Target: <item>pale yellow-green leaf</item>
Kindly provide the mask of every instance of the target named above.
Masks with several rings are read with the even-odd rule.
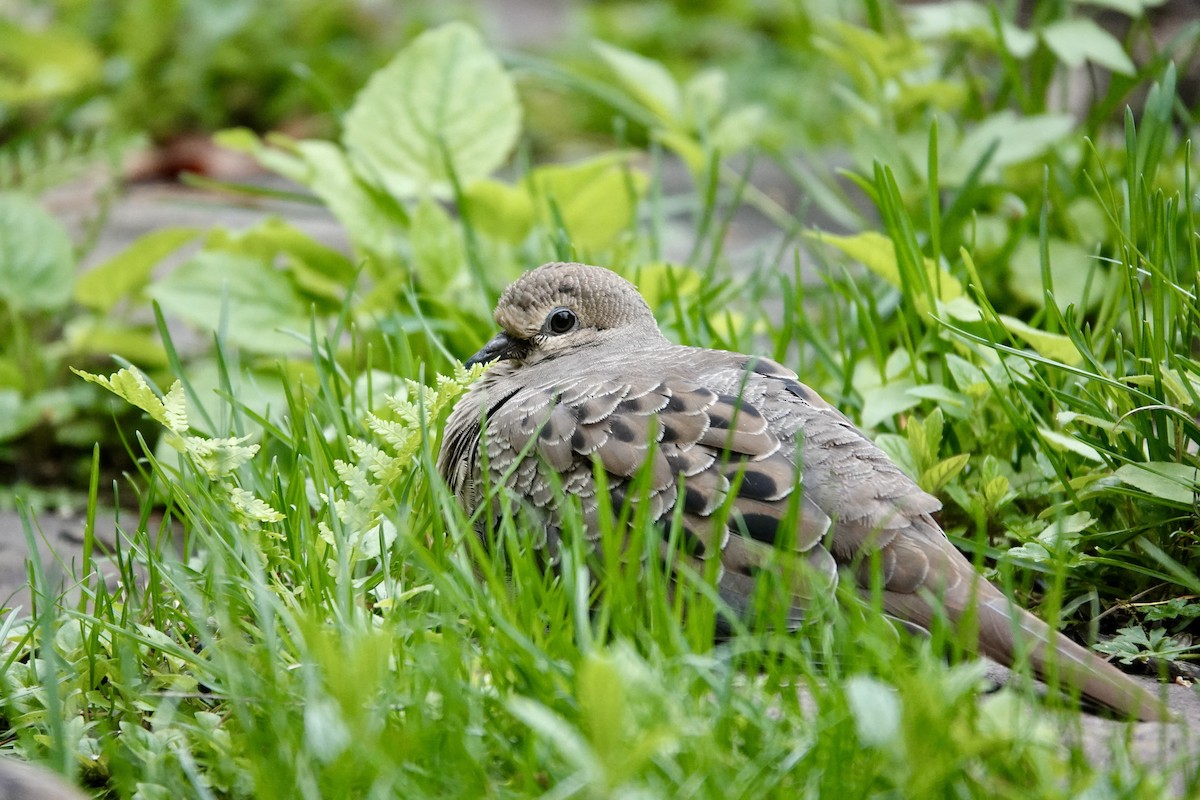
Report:
[[[1052,237],[1047,242],[1051,278],[1054,298],[1059,308],[1063,309],[1072,304],[1080,311],[1093,309],[1102,298],[1105,279],[1105,270],[1092,254],[1076,243]],[[1045,298],[1040,255],[1040,244],[1036,238],[1026,237],[1017,244],[1009,261],[1011,273],[1009,287],[1015,295],[1028,302],[1040,306],[1044,305]],[[1089,276],[1091,281],[1085,304],[1085,290],[1088,286]]]
[[[696,270],[689,267],[665,262],[652,262],[640,266],[637,270],[634,281],[643,297],[652,310],[659,310],[668,304],[672,298],[694,296],[701,288],[703,281],[701,274]]]
[[[176,380],[162,399],[163,409],[166,427],[174,433],[182,435],[188,430],[189,425],[185,393],[181,382]]]
[[[700,175],[709,167],[709,156],[701,145],[691,134],[670,130],[655,131],[655,138],[681,158],[694,175]]]
[[[722,155],[736,154],[754,145],[761,134],[767,118],[766,109],[759,105],[748,105],[731,111],[720,119],[711,134],[710,145]]]
[[[893,241],[884,234],[870,231],[854,235],[844,236],[811,231],[807,236],[836,248],[860,263],[895,287],[901,288],[901,275]],[[963,296],[965,292],[960,282],[946,271],[939,268],[931,259],[925,258],[924,265],[931,287],[940,301],[947,302]]]
[[[1092,462],[1103,463],[1104,459],[1093,447],[1073,437],[1047,428],[1039,427],[1038,430],[1045,440],[1057,449],[1072,452]]]
[[[182,227],[168,227],[156,230],[140,237],[119,253],[101,264],[85,271],[74,280],[74,299],[78,304],[100,311],[109,311],[123,297],[131,296],[140,291],[149,281],[153,270],[169,255],[199,235],[199,229]]]
[[[264,501],[245,490],[238,487],[227,487],[230,500],[235,510],[239,512],[246,518],[252,521],[263,523],[279,522],[285,518],[283,514],[277,511]]]
[[[572,164],[545,166],[533,170],[527,179],[545,226],[552,226],[556,221],[550,207],[557,209],[558,216],[570,239],[576,246],[586,249],[601,249],[611,246],[618,235],[633,225],[637,202],[648,185],[648,178],[644,173],[629,166],[630,155],[626,153],[609,153]]]
[[[900,696],[893,687],[867,675],[853,675],[844,683],[844,691],[859,740],[863,746],[885,749],[898,748],[902,739],[900,730],[903,714]]]
[[[1196,494],[1200,486],[1200,472],[1194,467],[1174,462],[1151,461],[1139,464],[1125,464],[1115,471],[1115,476],[1123,482],[1157,498],[1174,503],[1191,506],[1196,502]]]
[[[484,179],[472,183],[464,192],[468,216],[473,227],[494,238],[512,244],[519,244],[528,236],[535,219],[534,202],[527,187],[523,184],[514,186],[491,179]]]
[[[1123,75],[1131,76],[1136,73],[1136,67],[1118,39],[1090,18],[1083,17],[1055,21],[1041,29],[1040,34],[1047,47],[1067,66],[1077,68],[1087,61]]]
[[[178,410],[169,415],[162,400],[151,389],[140,372],[131,368],[124,368],[107,377],[93,374],[72,367],[71,371],[88,381],[103,387],[132,405],[145,411],[151,418],[173,431],[179,432],[175,426],[182,424],[182,430],[186,430],[187,426],[186,408],[180,414]]]
[[[1014,317],[999,314],[999,319],[1006,329],[1029,345],[1038,354],[1070,366],[1080,364],[1082,356],[1070,338],[1064,335],[1050,333],[1033,327]]]
[[[996,508],[1003,499],[1008,495],[1010,488],[1010,483],[1007,477],[999,475],[992,478],[984,484],[983,491],[984,501],[987,508]]]
[[[216,479],[228,475],[247,462],[257,453],[259,446],[242,444],[251,437],[212,438],[193,436],[183,437],[183,451],[197,468],[201,469],[209,478]]]
[[[687,80],[683,87],[683,103],[684,113],[691,127],[696,130],[707,130],[718,120],[725,106],[728,94],[728,79],[725,71],[715,68],[708,68],[702,70]]]
[[[594,42],[593,47],[613,71],[624,86],[637,100],[667,125],[676,125],[680,120],[682,109],[681,91],[679,85],[662,64],[646,57],[603,42]]]
[[[918,482],[919,486],[925,491],[934,494],[938,492],[964,469],[969,459],[969,454],[959,454],[943,460],[923,472]]]
[[[418,205],[412,215],[410,233],[410,239],[415,270],[422,280],[434,286],[444,287],[448,285],[464,270],[466,262],[466,249],[462,231],[459,224],[434,199],[426,197]]]

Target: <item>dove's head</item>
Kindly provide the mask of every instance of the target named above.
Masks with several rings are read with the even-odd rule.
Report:
[[[494,318],[502,330],[468,361],[468,365],[504,359],[530,364],[558,357],[566,353],[603,345],[621,340],[627,348],[643,341],[661,338],[653,313],[634,285],[607,269],[575,263],[556,262],[543,265],[525,274],[505,290],[496,307]]]

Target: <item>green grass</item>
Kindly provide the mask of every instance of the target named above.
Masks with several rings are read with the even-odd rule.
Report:
[[[1070,741],[1088,725],[1069,698],[1034,699],[1019,685],[986,695],[980,669],[946,630],[924,641],[899,632],[871,605],[844,589],[819,604],[796,635],[781,635],[781,581],[769,583],[754,621],[730,620],[736,635],[714,642],[713,619],[726,614],[707,575],[690,575],[671,591],[644,519],[600,532],[606,542],[629,537],[629,557],[597,563],[580,544],[575,519],[561,563],[548,570],[528,548],[529,528],[519,512],[503,521],[484,547],[432,468],[442,421],[470,376],[454,365],[489,336],[488,307],[507,278],[545,259],[576,256],[615,267],[641,284],[669,337],[682,343],[763,353],[786,363],[856,420],[926,489],[944,499],[941,523],[984,572],[1060,627],[1148,670],[1197,658],[1186,635],[1200,610],[1195,508],[1200,381],[1195,157],[1182,135],[1173,72],[1154,61],[1133,82],[1156,87],[1121,126],[1099,112],[1037,153],[1012,162],[997,147],[965,148],[960,132],[1008,105],[1027,63],[951,42],[939,50],[945,80],[969,82],[971,101],[949,121],[943,109],[888,109],[875,132],[844,107],[830,129],[861,128],[854,160],[879,149],[844,185],[822,184],[824,201],[852,231],[842,238],[807,229],[802,251],[793,246],[802,224],[727,163],[706,125],[664,114],[638,77],[662,75],[638,61],[607,82],[523,60],[529,74],[551,73],[579,99],[631,109],[632,141],[650,141],[648,175],[624,158],[556,173],[525,163],[511,184],[486,176],[464,187],[443,142],[453,217],[426,198],[394,197],[359,174],[358,194],[330,196],[317,178],[308,187],[348,225],[361,269],[290,230],[263,225],[241,238],[217,231],[204,242],[208,264],[233,274],[284,264],[300,312],[279,313],[308,350],[300,354],[255,348],[256,324],[280,307],[209,285],[214,348],[198,358],[177,352],[158,313],[165,368],[149,369],[149,386],[123,372],[113,387],[147,415],[120,434],[136,467],[108,486],[94,457],[87,507],[118,506],[117,590],[101,581],[91,521],[69,591],[60,595],[33,561],[34,608],[0,617],[0,751],[46,762],[102,797],[1014,797],[1161,797],[1170,771],[1129,762],[1127,740],[1115,735],[1110,759],[1093,763]],[[744,203],[769,216],[781,233],[749,267],[732,268],[723,236]],[[661,263],[673,233],[664,219],[679,207],[690,210],[695,244],[682,264]],[[694,188],[666,197],[658,170],[665,148],[692,159]],[[335,141],[310,165],[281,139],[266,160],[290,175],[345,152]],[[1009,59],[999,88],[969,77],[984,58]],[[591,191],[620,223],[609,231],[576,206]],[[850,49],[838,96],[872,83]],[[1037,84],[1022,88],[1018,108],[1032,118],[1045,109]],[[1114,105],[1132,86],[1120,83],[1092,100],[1093,111]],[[875,27],[892,25],[893,6],[873,2]],[[820,35],[877,40],[830,22]],[[871,30],[897,46],[913,47],[898,30]],[[156,295],[190,300],[195,284]],[[873,77],[916,81],[921,70]],[[850,107],[890,102],[882,91]]]

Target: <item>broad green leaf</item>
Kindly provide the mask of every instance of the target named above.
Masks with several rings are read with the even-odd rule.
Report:
[[[75,260],[69,235],[62,225],[30,198],[16,193],[0,193],[0,301],[19,311],[49,311],[61,309],[70,302],[72,282],[75,276]]]
[[[936,401],[942,411],[948,414],[961,417],[970,405],[970,399],[965,395],[940,384],[924,384],[910,388],[909,393],[917,397]]]
[[[697,130],[707,130],[716,122],[725,106],[728,95],[728,79],[725,71],[715,68],[702,69],[684,84],[682,95],[684,113],[690,126]]]
[[[649,182],[645,174],[628,167],[629,155],[622,153],[609,153],[574,164],[545,166],[533,170],[526,180],[535,199],[544,224],[550,228],[557,220],[551,210],[552,203],[573,244],[584,249],[600,249],[608,247],[621,232],[630,228],[635,220],[636,204]]]
[[[944,416],[936,409],[922,421],[912,420],[907,424],[905,431],[916,463],[922,466],[936,462],[939,454],[944,424]]]
[[[513,81],[500,62],[471,27],[461,23],[451,23],[421,35],[372,76],[345,117],[343,140],[356,171],[400,197],[413,197],[429,192],[444,198],[450,196],[450,169],[463,186],[487,176],[504,163],[519,135],[521,113]]]
[[[995,180],[1004,167],[1024,162],[1041,155],[1070,134],[1075,128],[1074,118],[1065,114],[1048,114],[1018,117],[1013,111],[1004,110],[986,118],[966,133],[941,170],[941,183],[945,186],[954,186],[962,183],[989,149],[997,145],[983,174],[986,179]]]
[[[1057,449],[1073,452],[1092,462],[1103,463],[1104,459],[1094,448],[1074,437],[1039,426],[1038,431],[1044,439]]]
[[[919,486],[925,491],[932,494],[937,494],[956,476],[966,467],[970,455],[965,453],[952,456],[939,462],[922,473],[918,481]]]
[[[0,388],[0,442],[12,440],[24,434],[36,425],[38,420],[37,409],[25,400],[21,392],[16,389],[8,388]]]
[[[765,108],[759,105],[748,105],[734,110],[722,117],[711,134],[710,145],[723,155],[740,152],[754,145],[763,129],[767,116]]]
[[[867,428],[873,428],[886,420],[918,405],[922,400],[909,392],[913,385],[910,380],[902,380],[863,390],[862,425]]]
[[[396,221],[388,212],[386,206],[354,172],[343,150],[333,143],[317,140],[297,141],[279,134],[268,136],[269,146],[247,129],[231,129],[218,132],[214,138],[218,144],[254,156],[262,166],[308,188],[318,197],[345,228],[358,252],[373,257],[389,257],[396,248],[394,229]]]
[[[915,481],[919,475],[908,438],[904,435],[889,433],[881,433],[874,437],[875,444],[888,455],[892,462],[896,464],[902,471]]]
[[[310,298],[325,301],[328,311],[340,306],[356,275],[357,268],[344,254],[315,240],[310,236],[278,218],[269,218],[246,230],[234,232],[223,229],[214,230],[205,241],[205,249],[249,256],[268,264],[278,263],[292,278],[296,286],[304,291]]]
[[[905,16],[909,19],[908,32],[917,40],[938,40],[952,37],[986,45],[992,44],[995,40],[995,30],[991,12],[984,4],[970,0],[951,0],[947,2],[914,5],[905,7]],[[1000,24],[1002,42],[1009,53],[1018,58],[1025,58],[1036,48],[1037,40],[1035,35],[1016,26],[1003,19]]]
[[[42,30],[22,26],[7,19],[0,19],[0,61],[3,65],[0,75],[0,107],[39,103],[73,94],[100,81],[104,73],[103,56],[88,39],[79,33],[65,28],[52,27]]]
[[[1074,243],[1051,237],[1048,242],[1050,272],[1055,300],[1061,309],[1073,304],[1081,311],[1093,309],[1102,297],[1105,274],[1101,264],[1085,249]],[[1018,243],[1009,262],[1011,272],[1009,286],[1016,296],[1040,307],[1044,305],[1039,243],[1036,238],[1026,237]],[[1084,292],[1090,273],[1092,277],[1089,295],[1084,306]]]
[[[900,734],[902,708],[899,696],[893,687],[866,675],[852,675],[845,682],[845,694],[860,742],[865,746],[887,749],[900,747],[903,738]]]
[[[945,357],[945,363],[955,383],[961,391],[972,397],[982,397],[992,390],[986,379],[986,373],[980,368],[954,353],[948,353]]]
[[[1194,467],[1174,462],[1151,461],[1139,464],[1126,464],[1117,469],[1114,475],[1124,483],[1165,501],[1190,506],[1196,502],[1196,494],[1200,487],[1200,472]]]
[[[893,241],[887,236],[877,232],[870,231],[850,236],[842,236],[812,231],[806,235],[816,240],[833,246],[845,253],[897,288],[901,287],[901,278]],[[930,283],[941,301],[949,301],[962,296],[964,291],[960,282],[946,271],[938,268],[930,258],[924,260]]]
[[[102,356],[117,355],[126,360],[148,367],[165,367],[169,363],[160,336],[148,327],[126,325],[106,316],[80,315],[69,321],[64,330],[64,339],[73,354]]]
[[[119,253],[101,264],[84,272],[75,280],[74,297],[77,303],[100,312],[108,312],[123,298],[139,292],[149,283],[152,272],[165,258],[185,244],[193,240],[199,233],[198,228],[168,227],[143,235]]]
[[[1037,46],[1037,36],[1033,33],[1017,26],[1007,21],[1001,21],[1001,36],[1005,47],[1011,55],[1019,59],[1027,58],[1033,53]]]
[[[639,267],[636,274],[636,283],[640,292],[652,310],[657,310],[670,303],[674,297],[693,297],[700,291],[703,285],[703,277],[698,271],[689,267],[662,262],[653,262]]]
[[[637,54],[597,40],[592,47],[605,61],[628,91],[643,105],[669,126],[677,126],[681,118],[683,105],[682,93],[678,84],[661,63]]]
[[[1117,73],[1131,76],[1136,74],[1136,68],[1118,40],[1092,20],[1084,16],[1052,23],[1041,29],[1040,34],[1047,47],[1068,67],[1078,68],[1088,61]]]
[[[202,252],[175,270],[165,278],[149,287],[148,294],[160,303],[165,310],[208,330],[215,331],[223,328],[231,341],[255,352],[282,353],[306,349],[306,344],[278,330],[284,328],[307,332],[309,325],[308,309],[284,274],[270,265],[251,257],[222,252]]]
[[[296,143],[296,147],[309,171],[305,183],[324,203],[345,228],[358,251],[369,255],[390,257],[396,249],[396,232],[398,220],[373,193],[372,189],[356,175],[344,151],[332,143],[315,140],[305,140]]]
[[[1000,321],[1008,331],[1025,342],[1038,354],[1071,366],[1077,365],[1082,360],[1082,356],[1070,338],[1064,335],[1050,333],[1033,327],[1016,318],[1006,315],[999,315]]]
[[[627,728],[629,724],[629,701],[623,678],[612,658],[593,653],[583,660],[578,669],[577,686],[581,715],[586,724],[593,750],[602,762],[609,768],[623,760],[627,755],[625,743]]]
[[[519,244],[527,237],[534,223],[534,201],[525,185],[512,186],[492,179],[484,179],[473,183],[465,189],[465,201],[471,225],[491,237],[512,244]]]
[[[444,288],[463,272],[466,264],[466,250],[462,232],[458,223],[434,200],[426,198],[417,207],[412,216],[411,240],[414,269],[423,281],[428,281],[431,286]]]

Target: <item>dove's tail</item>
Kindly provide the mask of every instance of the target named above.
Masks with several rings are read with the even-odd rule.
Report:
[[[1011,667],[1020,659],[1026,659],[1038,677],[1066,689],[1079,691],[1084,697],[1115,712],[1145,721],[1167,721],[1171,717],[1164,704],[1131,678],[1104,660],[1050,628],[1045,622],[1010,602],[998,589],[979,576],[965,559],[946,541],[942,569],[949,567],[962,580],[954,580],[952,588],[941,595],[942,605],[954,625],[972,615],[978,632],[978,652]],[[927,628],[935,613],[922,593],[897,593],[884,590],[884,604],[888,612]]]
[[[1060,686],[1078,691],[1086,698],[1119,713],[1144,721],[1167,721],[1171,717],[1163,703],[1130,677],[1101,658],[1052,629],[1040,619],[1013,604],[995,588],[980,579],[979,599],[976,608],[980,649],[983,654],[1010,666],[1023,654],[1038,677],[1044,680],[1056,679]]]

